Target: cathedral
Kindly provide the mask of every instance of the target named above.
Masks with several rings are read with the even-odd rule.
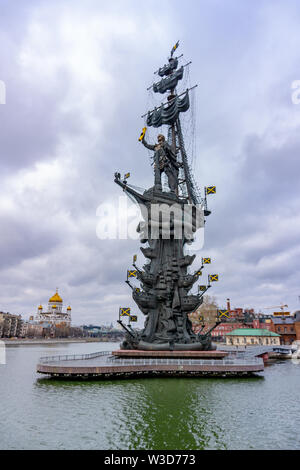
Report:
[[[35,323],[42,323],[46,322],[54,326],[71,326],[71,308],[69,305],[66,310],[67,311],[63,311],[63,301],[56,289],[56,293],[49,299],[48,303],[48,307],[45,312],[42,305],[39,306],[37,313],[35,317]]]

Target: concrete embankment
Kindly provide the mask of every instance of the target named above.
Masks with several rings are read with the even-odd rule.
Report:
[[[59,344],[82,343],[99,342],[104,342],[97,338],[64,338],[58,339],[60,338],[52,339],[11,339],[1,338],[1,342],[2,340],[4,342],[6,346],[27,345],[36,345]],[[113,342],[112,340],[109,342]]]

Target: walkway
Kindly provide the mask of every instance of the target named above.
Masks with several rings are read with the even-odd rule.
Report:
[[[170,375],[198,376],[209,375],[229,376],[240,375],[249,375],[264,370],[263,360],[255,357],[242,359],[234,358],[219,359],[165,358],[121,358],[113,356],[111,352],[101,352],[84,355],[53,356],[41,358],[37,367],[37,372],[55,377],[74,378],[112,378],[145,376]]]

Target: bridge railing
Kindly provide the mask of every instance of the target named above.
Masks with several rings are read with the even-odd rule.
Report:
[[[48,356],[44,356],[40,357],[39,362],[44,364],[47,363],[61,361],[85,360],[96,358],[96,357],[107,356],[111,355],[111,351],[100,351],[102,352],[98,352],[87,354],[82,354],[64,355]]]

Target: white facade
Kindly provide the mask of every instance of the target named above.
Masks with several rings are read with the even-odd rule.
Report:
[[[39,306],[37,313],[34,320],[38,323],[47,322],[53,325],[58,325],[65,324],[65,326],[71,326],[71,308],[69,305],[65,311],[63,311],[63,300],[59,295],[57,291],[49,300],[48,303],[48,307],[46,311],[44,311],[42,305]]]

